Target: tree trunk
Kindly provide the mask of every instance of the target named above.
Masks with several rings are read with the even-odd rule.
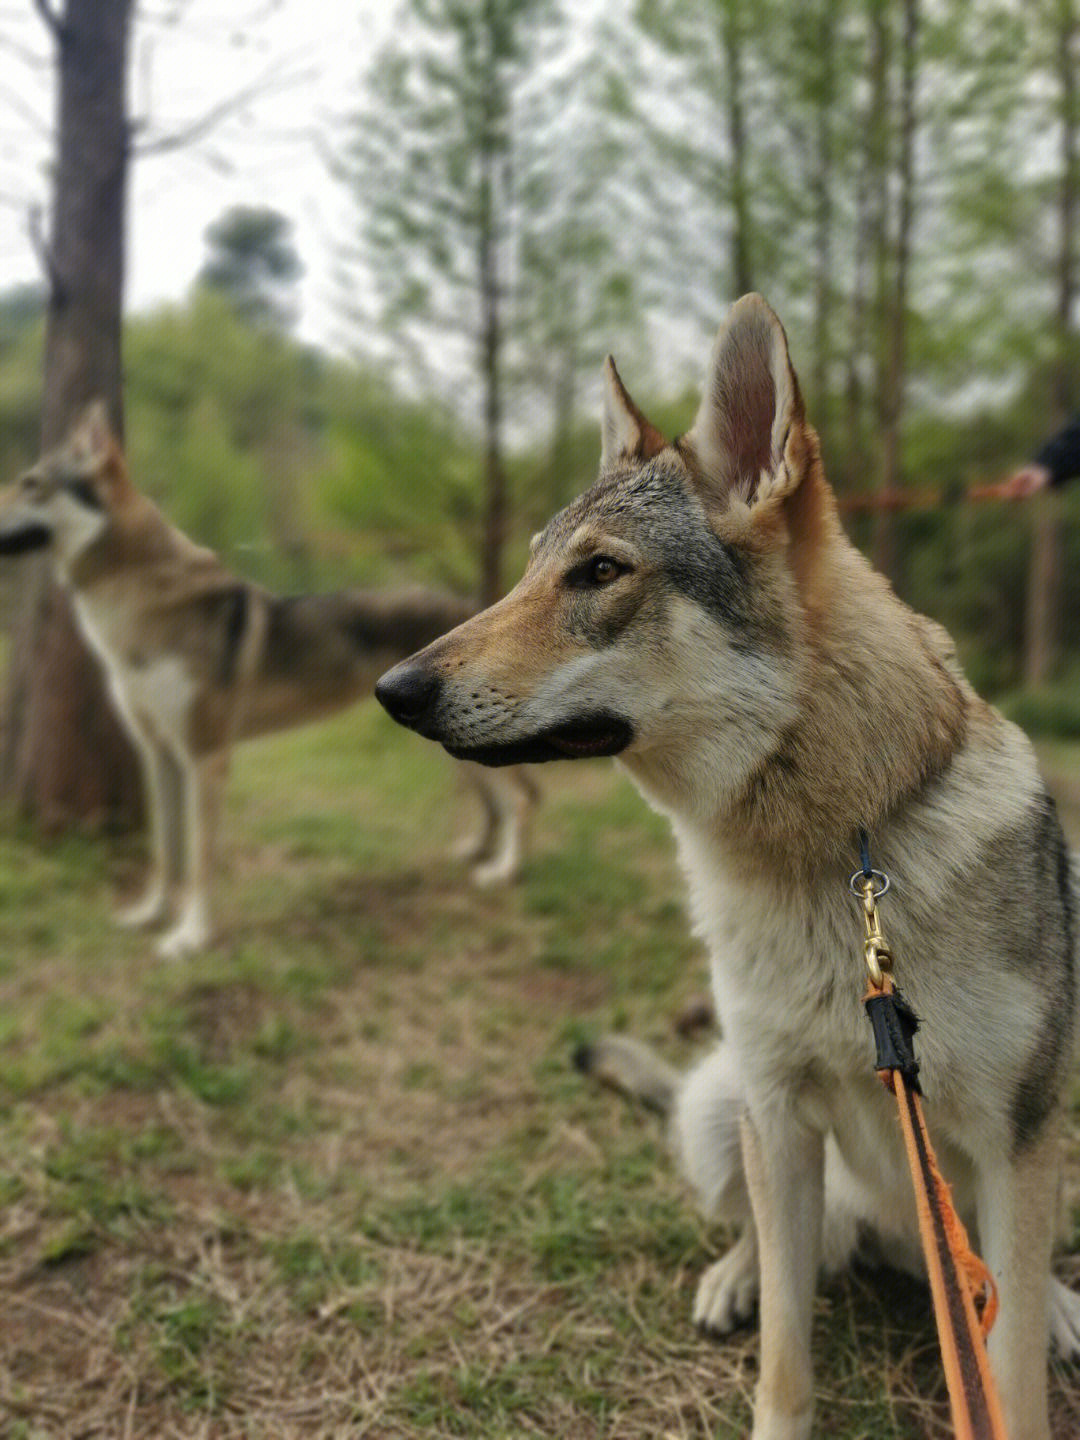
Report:
[[[50,288],[46,333],[42,444],[44,450],[61,441],[80,409],[96,395],[106,399],[119,434],[121,424],[120,337],[126,188],[129,148],[124,89],[132,0],[69,0],[62,18],[42,8],[56,36],[59,80],[59,132],[53,212],[45,260]],[[26,563],[25,599],[14,638],[0,783],[18,809],[53,830],[77,822],[131,824],[140,813],[140,792],[134,756],[106,698],[100,672],[77,636],[68,604],[39,561]]]
[[[889,496],[898,490],[901,478],[900,445],[906,374],[906,329],[914,190],[915,84],[917,68],[918,0],[904,0],[898,135],[896,228],[892,246],[892,283],[886,287],[884,381],[879,412],[881,427],[881,468],[879,480],[882,491]],[[895,529],[891,508],[879,512],[875,549],[877,564],[887,574],[896,579],[897,563]]]
[[[890,75],[891,55],[890,14],[885,0],[869,0],[870,39],[868,225],[874,273],[874,403],[876,488],[884,497],[890,487],[891,470],[896,458],[890,454],[889,425],[889,374],[893,309],[891,250],[890,241],[891,97]],[[892,579],[896,573],[894,512],[886,504],[875,512],[872,550],[875,566]]]
[[[870,468],[866,439],[866,403],[863,367],[868,348],[867,326],[868,312],[868,265],[873,245],[873,224],[870,197],[873,163],[870,125],[863,128],[854,192],[854,236],[852,268],[853,272],[847,344],[844,405],[845,455],[845,487],[851,494],[863,488]]]
[[[814,278],[813,358],[811,382],[815,420],[826,459],[829,455],[832,424],[830,387],[832,279],[833,177],[832,114],[836,98],[836,67],[835,60],[836,18],[832,0],[825,0],[816,17],[816,61],[817,66],[815,160],[812,182],[815,241]]]
[[[1078,187],[1076,82],[1074,60],[1078,27],[1073,0],[1059,0],[1057,45],[1058,77],[1061,89],[1061,181],[1059,200],[1056,329],[1058,355],[1053,384],[1053,417],[1055,428],[1064,424],[1073,409],[1073,380],[1069,349],[1071,317],[1075,294],[1075,228]],[[1061,597],[1061,529],[1051,497],[1035,507],[1032,528],[1025,629],[1024,682],[1038,685],[1049,679],[1057,660]]]
[[[1031,501],[1032,519],[1025,622],[1024,679],[1026,684],[1037,685],[1046,682],[1052,674],[1057,656],[1058,609],[1060,604],[1061,574],[1060,526],[1055,495],[1040,495]]]
[[[751,230],[742,50],[742,28],[739,10],[741,0],[727,0],[723,10],[723,49],[725,70],[732,220],[731,243],[731,270],[734,299],[753,290]]]
[[[481,541],[480,604],[491,605],[502,595],[502,562],[507,520],[506,480],[502,439],[503,420],[501,290],[499,264],[499,195],[500,120],[504,120],[504,101],[498,87],[494,22],[489,20],[490,69],[483,102],[487,108],[485,132],[481,146],[480,163],[482,167],[478,211],[478,272],[480,307],[480,364],[483,392],[484,509]]]

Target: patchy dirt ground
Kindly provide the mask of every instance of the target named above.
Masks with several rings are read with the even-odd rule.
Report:
[[[585,1085],[568,1062],[574,1044],[596,1030],[624,1024],[681,1060],[695,1051],[673,1034],[672,1019],[704,983],[703,955],[688,933],[667,831],[609,766],[552,767],[541,776],[546,794],[526,875],[512,890],[474,891],[446,855],[463,807],[450,766],[361,711],[328,727],[248,748],[235,772],[221,885],[222,940],[206,957],[167,967],[109,922],[113,894],[134,888],[139,855],[77,840],[42,851],[15,837],[0,837],[0,1258],[0,1436],[29,1437],[283,1437],[734,1437],[745,1433],[758,1346],[751,1331],[721,1346],[695,1335],[688,1316],[695,1277],[724,1243],[690,1208],[652,1119]],[[819,1405],[835,1440],[943,1437],[949,1432],[925,1291],[897,1277],[866,1274],[829,1287],[818,1301]],[[1054,1368],[1055,1435],[1080,1434],[1080,1375]],[[1073,754],[1054,754],[1070,824],[1080,816]]]

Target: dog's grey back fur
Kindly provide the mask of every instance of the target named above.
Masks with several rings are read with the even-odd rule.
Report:
[[[370,693],[378,676],[387,666],[467,619],[476,610],[466,599],[439,590],[414,587],[387,591],[355,589],[310,596],[276,596],[249,591],[249,604],[265,606],[264,637],[255,668],[256,682],[239,715],[239,734],[246,738],[296,723],[296,708],[291,699],[298,691],[305,697],[304,713],[312,719],[342,704],[342,693],[354,693],[357,698]],[[223,655],[228,655],[232,617],[227,594],[220,598]]]

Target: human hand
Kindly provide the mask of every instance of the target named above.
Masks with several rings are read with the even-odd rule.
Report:
[[[1003,497],[1007,499],[1025,499],[1047,488],[1051,480],[1051,472],[1046,466],[1033,462],[1018,470],[1006,479],[1002,487]]]

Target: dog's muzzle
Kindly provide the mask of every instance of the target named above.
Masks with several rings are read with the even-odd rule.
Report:
[[[448,734],[437,713],[443,686],[439,675],[421,663],[406,660],[385,673],[375,685],[375,696],[396,722],[442,744],[454,758],[495,766],[617,755],[633,740],[633,728],[626,719],[608,712],[591,712],[570,718],[529,735],[508,740],[489,739],[480,744],[462,743]]]
[[[25,521],[4,526],[0,524],[0,556],[14,556],[44,549],[51,543],[52,533],[49,527],[38,521]]]

